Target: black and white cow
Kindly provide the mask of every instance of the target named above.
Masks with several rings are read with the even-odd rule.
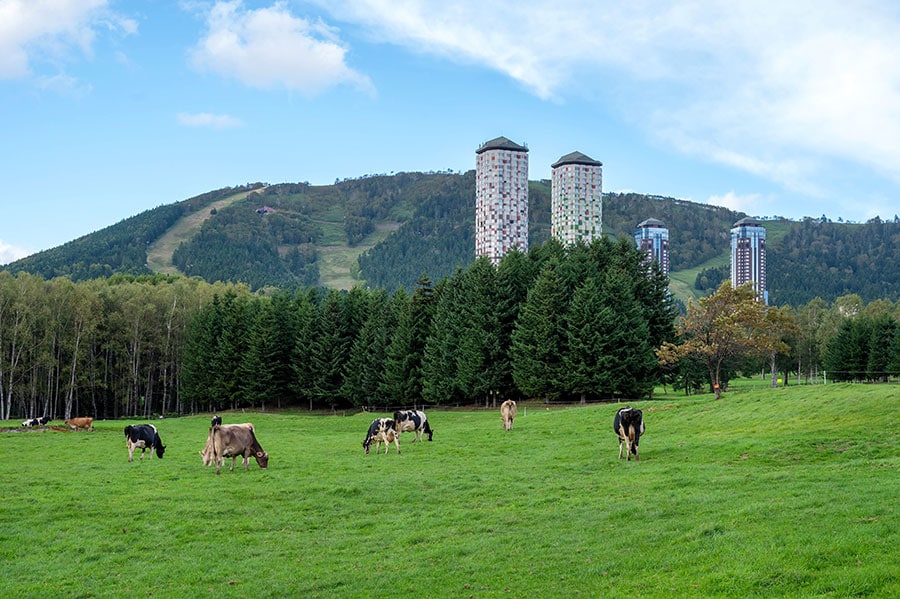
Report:
[[[394,420],[396,424],[396,429],[398,433],[409,431],[413,431],[415,435],[413,442],[417,440],[421,441],[423,433],[429,441],[433,441],[433,431],[430,427],[425,412],[418,410],[403,410],[394,412]]]
[[[222,425],[222,420],[221,416],[217,415],[214,415],[211,420],[211,426]]]
[[[140,458],[142,461],[145,450],[151,450],[151,460],[153,450],[155,450],[158,458],[162,459],[165,451],[165,447],[162,443],[156,427],[151,424],[143,424],[141,425],[129,425],[125,427],[124,432],[126,439],[126,445],[129,452],[129,462],[133,462],[133,453],[136,448],[141,448],[141,454]]]
[[[370,425],[365,439],[362,444],[366,454],[368,454],[373,443],[375,443],[376,451],[377,452],[382,442],[386,445],[386,455],[389,451],[390,443],[393,442],[397,449],[397,453],[400,454],[399,439],[399,434],[396,430],[394,420],[387,418],[376,418]]]
[[[22,427],[44,426],[51,421],[51,417],[46,416],[39,418],[33,418],[22,422]]]
[[[639,461],[639,444],[640,436],[644,433],[645,429],[641,410],[627,406],[618,410],[615,415],[613,429],[619,439],[619,459],[622,459],[623,448],[623,444],[626,451],[626,461],[630,459],[632,453],[635,457],[636,461]]]

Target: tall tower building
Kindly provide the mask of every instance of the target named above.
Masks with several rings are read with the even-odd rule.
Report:
[[[766,230],[757,219],[747,217],[736,222],[731,230],[731,277],[732,287],[737,287],[749,282],[753,282],[753,287],[762,301],[768,305],[768,295],[766,287]]]
[[[582,240],[588,243],[602,234],[602,163],[576,151],[562,157],[552,165],[551,229],[551,235],[567,246]]]
[[[506,253],[515,246],[526,252],[528,247],[528,149],[502,136],[481,145],[476,151],[475,244],[475,257],[486,256],[496,265]]]
[[[664,223],[656,219],[649,218],[640,223],[634,234],[634,238],[638,248],[645,252],[645,262],[656,261],[665,275],[669,276],[669,232]]]

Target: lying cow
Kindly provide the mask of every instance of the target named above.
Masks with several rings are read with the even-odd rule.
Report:
[[[394,412],[394,416],[395,428],[398,433],[409,431],[413,431],[415,435],[413,442],[417,440],[421,441],[423,433],[429,441],[432,441],[433,435],[433,431],[430,427],[425,412],[418,410],[403,410]]]
[[[645,429],[641,410],[626,407],[617,411],[614,420],[613,430],[617,435],[619,439],[619,459],[622,459],[623,445],[626,451],[626,460],[630,460],[631,453],[635,456],[636,461],[639,461],[639,440]]]
[[[22,422],[22,426],[25,427],[44,426],[51,421],[51,417],[46,416],[39,418],[33,418]]]
[[[399,434],[395,428],[395,421],[389,418],[376,418],[370,425],[365,439],[362,444],[366,454],[370,452],[371,445],[375,443],[376,452],[378,452],[381,442],[385,443],[386,455],[389,451],[390,443],[393,442],[397,449],[397,453],[400,454],[399,439]]]
[[[210,428],[209,438],[212,442],[213,460],[216,464],[216,471],[218,475],[226,457],[232,457],[230,472],[234,470],[236,458],[242,455],[245,471],[249,471],[249,457],[253,455],[261,469],[266,469],[268,462],[268,453],[264,451],[255,436],[255,432],[252,422],[234,425],[215,425]]]
[[[501,419],[504,430],[508,431],[513,428],[513,423],[517,413],[517,405],[515,401],[511,400],[506,400],[501,405]]]
[[[211,420],[211,426],[220,425],[222,424],[222,420],[221,416],[217,415],[214,415]]]
[[[82,428],[86,429],[89,431],[93,431],[93,417],[79,417],[77,418],[73,418],[67,419],[63,422],[73,430],[77,431]]]
[[[124,432],[126,439],[126,444],[129,454],[128,462],[133,462],[133,453],[136,448],[141,448],[141,453],[140,460],[143,459],[145,451],[150,450],[151,460],[154,449],[158,458],[162,459],[165,451],[165,447],[162,443],[156,427],[151,424],[144,424],[140,425],[129,425],[124,428]]]

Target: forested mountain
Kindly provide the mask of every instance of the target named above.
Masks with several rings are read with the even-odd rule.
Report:
[[[147,248],[180,221],[203,211],[204,219],[172,254],[172,264],[182,273],[209,281],[242,282],[254,289],[265,287],[295,288],[322,284],[323,249],[342,249],[359,263],[349,274],[371,287],[413,289],[422,273],[437,281],[474,262],[474,170],[466,173],[402,173],[350,179],[323,186],[295,183],[265,185],[261,183],[225,188],[148,211],[58,247],[24,258],[5,267],[13,273],[28,272],[48,279],[64,275],[77,282],[117,274],[148,275]],[[898,298],[899,288],[900,223],[876,220],[864,225],[838,224],[809,219],[791,224],[788,234],[768,245],[768,285],[772,303],[798,305],[818,296],[830,301],[845,293],[857,293],[867,301],[879,298]],[[637,224],[650,217],[662,220],[669,229],[671,271],[689,270],[728,253],[732,224],[747,215],[720,207],[669,198],[631,193],[609,193],[604,195],[603,230],[608,237],[631,237]],[[531,181],[529,193],[530,244],[539,246],[550,237],[550,181]],[[701,270],[697,276],[697,289],[712,291],[728,273],[727,266]]]
[[[894,301],[900,298],[900,222],[884,222],[876,217],[864,224],[844,224],[807,219],[795,224],[787,235],[767,254],[770,297],[773,304],[799,306],[816,297],[831,299],[848,294],[858,294],[866,303],[885,298]]]
[[[180,202],[151,209],[96,232],[84,236],[60,246],[31,255],[7,265],[4,269],[13,273],[26,272],[48,279],[64,275],[76,282],[111,276],[116,273],[134,275],[151,274],[147,264],[147,246],[162,235],[184,215],[205,208],[212,202],[223,197],[262,186],[260,183],[241,187],[229,187],[202,194]]]

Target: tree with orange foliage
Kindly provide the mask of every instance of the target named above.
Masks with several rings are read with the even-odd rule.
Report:
[[[751,283],[733,289],[729,281],[724,281],[715,293],[696,302],[690,301],[686,315],[679,320],[676,329],[680,343],[665,342],[656,352],[661,365],[666,366],[688,357],[697,358],[703,361],[708,367],[711,386],[718,400],[721,396],[720,373],[725,359],[758,355],[767,356],[777,352],[785,352],[788,348],[782,340],[786,328],[792,324],[785,310],[769,307],[759,301]]]

